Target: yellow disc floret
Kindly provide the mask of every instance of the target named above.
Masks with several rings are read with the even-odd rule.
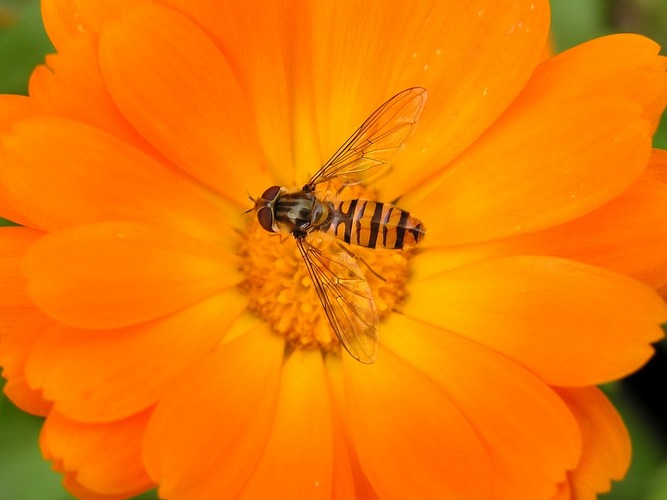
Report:
[[[265,320],[277,334],[284,336],[296,348],[317,348],[327,351],[338,351],[339,344],[325,314],[306,266],[292,236],[288,234],[271,234],[261,228],[256,219],[252,217],[240,248],[242,270],[247,278],[240,287],[249,295],[249,309]],[[345,247],[354,254],[361,270],[369,284],[380,319],[389,315],[405,297],[405,287],[409,274],[409,251],[377,250],[355,247]],[[330,237],[316,231],[308,237],[308,242],[324,252],[344,252],[340,245],[345,245]]]

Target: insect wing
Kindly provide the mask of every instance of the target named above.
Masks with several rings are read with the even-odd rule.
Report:
[[[392,97],[377,109],[306,184],[312,191],[316,185],[334,180],[344,185],[351,185],[367,182],[372,178],[380,177],[389,167],[392,160],[412,134],[419,119],[427,98],[427,92],[424,88],[414,87],[405,90]]]
[[[378,349],[378,313],[368,284],[353,257],[345,253],[322,252],[302,238],[297,238],[296,242],[333,331],[343,346],[354,358],[363,363],[370,364],[376,360]]]

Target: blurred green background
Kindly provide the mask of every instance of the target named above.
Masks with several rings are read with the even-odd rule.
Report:
[[[552,0],[553,32],[557,50],[560,51],[594,37],[616,32],[635,32],[647,35],[667,48],[667,0]],[[60,476],[51,471],[48,463],[41,458],[38,446],[38,435],[42,420],[19,412],[10,402],[0,396],[0,500],[65,500],[73,498],[61,488]],[[667,422],[658,421],[637,398],[627,385],[614,384],[604,388],[623,415],[633,438],[633,463],[626,480],[616,484],[612,493],[603,496],[604,500],[667,500],[667,444],[664,439]],[[29,74],[35,66],[43,62],[44,55],[53,50],[41,24],[38,0],[0,0],[0,93],[26,94]],[[667,119],[663,119],[663,125],[656,137],[656,146],[667,148]],[[667,379],[654,379],[655,391],[667,401]],[[138,497],[144,500],[156,498],[153,492]],[[659,372],[651,377],[662,377]]]

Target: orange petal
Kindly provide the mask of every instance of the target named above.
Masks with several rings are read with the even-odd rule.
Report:
[[[8,379],[5,383],[3,390],[6,397],[17,407],[23,411],[32,415],[43,417],[49,414],[52,407],[52,403],[44,399],[38,391],[34,391],[27,383],[26,378],[11,378],[5,375],[3,370],[2,377]],[[0,342],[0,347],[4,349],[4,343]]]
[[[332,498],[343,500],[354,498],[361,500],[378,500],[379,496],[374,491],[361,467],[350,432],[346,409],[344,374],[341,356],[333,354],[325,357],[328,386],[333,410],[334,466],[334,473]]]
[[[657,167],[652,159],[650,167],[633,186],[613,201],[584,216],[553,228],[517,237],[474,245],[465,245],[458,247],[443,246],[436,250],[421,253],[413,259],[420,279],[484,259],[515,255],[547,255],[567,258],[602,267],[641,280],[656,289],[667,283],[667,255],[663,250],[667,245],[667,212],[663,209],[667,202],[667,189],[664,183],[657,179]]]
[[[643,116],[656,127],[667,103],[667,58],[659,56],[660,46],[655,42],[645,37],[633,34],[617,34],[591,40],[564,52],[540,65],[532,76],[524,93],[519,97],[519,101],[540,101],[546,94],[551,99],[564,99],[577,96],[602,94],[612,98],[624,97],[640,105],[644,112]]]
[[[490,457],[491,467],[489,473],[493,490],[488,498],[513,500],[519,498],[547,498],[555,492],[556,485],[565,479],[567,470],[574,468],[579,458],[581,442],[578,429],[567,408],[552,390],[529,371],[498,353],[475,342],[399,315],[392,315],[382,330],[382,356],[389,351],[414,367],[443,390],[445,399],[452,401],[472,425],[482,440]],[[414,420],[413,427],[419,427],[422,423]]]
[[[659,340],[663,335],[659,325],[667,320],[667,308],[661,298],[647,287],[627,277],[565,259],[526,256],[492,259],[419,281],[413,281],[404,312],[407,316],[470,338],[502,353],[533,371],[549,384],[568,386],[592,385],[623,376],[640,367],[653,353],[650,343]]]
[[[667,254],[663,251],[667,246],[667,213],[664,209],[667,204],[667,185],[653,180],[642,179],[617,199],[593,212],[564,225],[548,230],[502,242],[496,245],[496,253],[505,251],[517,254],[543,254],[569,258],[615,271],[640,280],[655,288],[667,284]]]
[[[4,197],[4,193],[2,191],[2,186],[0,186],[0,218],[8,220],[31,228],[33,225],[30,220],[23,216],[20,211],[14,208],[9,200]],[[1,148],[0,151],[0,164],[5,165],[6,163]]]
[[[667,183],[667,150],[657,149],[653,149],[647,172],[651,177],[663,183]]]
[[[59,53],[46,56],[46,65],[38,66],[33,72],[30,79],[30,97],[32,105],[38,105],[44,114],[53,115],[87,123],[101,129],[141,150],[154,154],[152,149],[127,122],[114,103],[103,80],[97,60],[97,40],[83,37],[72,40],[63,47],[59,47]]]
[[[667,80],[664,73],[665,59],[656,56],[656,44],[643,38],[630,36],[609,39],[579,48],[543,63],[508,112],[472,147],[452,164],[444,174],[401,201],[418,213],[428,214],[434,222],[423,216],[432,233],[442,232],[436,241],[452,244],[498,238],[541,229],[579,216],[613,198],[629,186],[646,164],[651,133],[667,96]],[[618,59],[617,48],[623,44],[623,59]],[[587,70],[582,61],[590,61]]]
[[[352,438],[362,468],[372,486],[380,498],[393,499],[418,498],[489,498],[493,463],[476,430],[457,405],[431,378],[420,371],[418,366],[406,362],[385,348],[374,365],[362,365],[347,355],[343,359],[345,390],[345,407]]]
[[[343,419],[342,415],[337,413],[334,417],[333,422],[333,440],[334,452],[332,482],[332,491],[331,498],[337,500],[346,500],[352,498],[360,500],[376,500],[379,498],[370,485],[359,463],[354,449],[350,447],[350,442],[349,435],[345,435]]]
[[[128,498],[126,493],[106,495],[98,493],[88,488],[87,488],[77,481],[76,473],[64,472],[63,475],[62,484],[67,491],[76,499],[91,500],[125,500]]]
[[[38,111],[32,100],[25,96],[1,94],[0,97],[0,137],[9,131],[15,121],[35,115]],[[21,215],[20,211],[13,206],[3,191],[0,182],[0,217],[4,218],[23,225],[31,225],[29,220]],[[0,142],[0,163],[4,168],[7,163]]]
[[[0,133],[5,133],[12,128],[11,126],[15,121],[33,116],[39,113],[39,108],[35,106],[35,102],[26,96],[6,94],[0,94]]]
[[[34,241],[40,237],[42,233],[21,227],[1,227],[0,232],[0,365],[2,369],[2,375],[7,381],[3,389],[5,393],[18,407],[32,414],[45,415],[51,406],[41,397],[41,392],[33,389],[27,384],[24,371],[26,359],[36,340],[51,322],[39,312],[25,292],[25,280],[21,273],[20,262],[25,252]]]
[[[144,457],[149,473],[160,486],[160,496],[166,498],[234,498],[254,472],[270,433],[276,409],[281,378],[284,343],[279,337],[269,332],[265,323],[259,323],[258,328],[222,345],[177,382],[157,406],[146,435]]]
[[[532,232],[562,223],[589,212],[617,196],[631,185],[645,167],[650,153],[650,124],[640,116],[642,111],[637,104],[621,99],[610,99],[606,96],[588,96],[556,102],[545,95],[543,100],[531,106],[515,107],[493,126],[479,141],[456,160],[445,174],[401,201],[423,220],[431,235],[430,242],[452,245],[485,241]]]
[[[333,484],[333,452],[331,410],[320,351],[295,350],[286,361],[283,368],[278,402],[272,428],[263,453],[252,476],[240,494],[241,498],[272,498],[277,490],[283,498],[331,499]]]
[[[340,422],[334,422],[333,443],[334,450],[331,498],[335,500],[345,500],[351,498],[360,499],[375,499],[379,498],[371,489],[358,463],[358,462],[351,463],[350,452],[348,448],[348,444],[343,435]]]
[[[420,124],[421,138],[414,137],[414,154],[404,153],[401,158],[409,162],[404,181],[414,183],[416,171],[425,176],[463,149],[502,112],[524,84],[538,61],[548,28],[548,2],[482,2],[474,0],[462,5],[430,0],[412,2],[408,17],[403,4],[387,2],[319,1],[317,5],[296,1],[266,1],[222,6],[214,2],[193,2],[185,0],[166,0],[169,4],[193,18],[223,48],[247,95],[274,178],[285,184],[302,184],[345,140],[377,106],[400,90],[417,85],[427,87],[431,95],[427,111]],[[424,149],[436,135],[445,147]]]
[[[32,220],[23,213],[20,200],[12,199],[13,197],[4,184],[3,175],[3,170],[5,166],[10,166],[11,163],[6,152],[3,148],[2,139],[0,135],[0,163],[3,167],[0,171],[0,217],[8,220],[23,226],[36,229],[40,229],[40,224]],[[18,202],[18,206],[14,205]]]
[[[303,184],[306,179],[294,177],[294,166],[298,163],[292,156],[299,151],[294,146],[297,117],[304,106],[297,104],[304,101],[304,85],[294,80],[292,72],[301,70],[301,75],[310,71],[306,59],[296,60],[291,52],[300,48],[304,52],[312,50],[312,43],[300,43],[308,38],[312,25],[309,16],[314,7],[304,2],[286,2],[282,0],[267,0],[241,3],[197,2],[178,0],[164,0],[160,2],[172,6],[192,19],[223,49],[247,100],[248,108],[242,112],[253,118],[261,147],[265,152],[272,179],[288,186],[297,181]]]
[[[138,4],[141,0],[60,0],[56,2],[42,2],[41,5],[43,21],[48,35],[57,49],[72,41],[70,40],[85,37],[93,37],[98,33],[105,22],[118,17],[129,7]]]
[[[100,130],[78,122],[55,118],[46,117],[22,121],[15,125],[13,133],[1,139],[7,157],[0,174],[0,189],[21,212],[44,228],[53,229],[71,225],[110,220],[136,220],[156,223],[210,241],[234,241],[228,221],[241,221],[236,210],[232,219],[228,210],[209,201],[211,196],[184,176],[171,172],[150,157]]]
[[[136,413],[156,403],[163,393],[170,391],[173,380],[202,359],[218,344],[230,325],[246,306],[246,298],[235,289],[231,289],[169,316],[122,330],[104,332],[73,329],[61,326],[52,328],[37,342],[31,353],[26,370],[31,386],[42,389],[45,398],[56,402],[55,408],[59,413],[79,421],[98,422],[120,419]]]
[[[20,319],[13,324],[11,329],[0,338],[0,365],[2,369],[2,377],[6,379],[3,391],[12,402],[24,411],[35,415],[44,416],[49,413],[52,403],[45,400],[41,391],[30,386],[26,377],[25,368],[28,357],[35,343],[53,322],[42,314],[34,307],[31,311],[27,309],[22,312]]]
[[[247,205],[247,190],[258,191],[265,189],[269,182],[262,165],[262,156],[248,104],[234,72],[218,47],[196,24],[177,12],[155,3],[134,8],[120,21],[105,27],[100,39],[100,62],[104,78],[115,101],[123,114],[150,143],[178,166],[240,205]]]
[[[592,387],[573,389],[558,389],[558,392],[569,407],[579,424],[583,441],[583,454],[576,469],[570,475],[570,487],[573,492],[573,497],[579,499],[597,499],[597,494],[609,491],[611,486],[611,480],[622,480],[630,465],[631,451],[630,438],[621,418],[613,406],[599,389]]]
[[[558,491],[548,500],[572,500],[573,498],[569,487],[569,483],[563,482],[558,485]],[[583,499],[577,499],[575,500],[585,500]],[[590,499],[593,500],[595,499]]]
[[[53,467],[58,471],[67,473],[69,482],[75,482],[82,487],[104,495],[119,495],[126,498],[151,488],[153,484],[144,467],[141,455],[141,445],[146,426],[151,412],[147,411],[120,421],[103,424],[86,424],[69,419],[53,411],[45,422],[40,439],[41,448],[46,459],[54,461]]]
[[[22,314],[33,307],[32,302],[25,292],[26,281],[21,271],[20,263],[27,249],[44,234],[28,228],[8,226],[9,227],[0,227],[0,337],[4,336],[20,319]]]
[[[235,257],[219,249],[173,231],[142,223],[119,222],[79,226],[48,234],[28,250],[23,268],[28,279],[28,293],[38,306],[51,316],[68,325],[83,328],[116,328],[146,321],[177,311],[238,283],[239,279]]]
[[[304,107],[315,110],[303,126],[320,132],[313,142],[307,133],[296,134],[298,147],[307,151],[306,141],[321,145],[319,158],[298,164],[298,180],[332,154],[377,107],[393,95],[408,87],[421,86],[428,90],[429,98],[415,134],[396,160],[396,170],[380,185],[386,200],[394,199],[426,180],[469,146],[505,110],[520,91],[539,61],[549,28],[549,7],[546,1],[489,2],[476,0],[464,2],[445,2],[434,0],[412,1],[408,11],[402,2],[363,2],[338,0],[318,3],[312,10],[312,42],[306,46],[309,50],[299,61],[312,57],[313,72],[303,71],[304,78],[312,78],[314,90],[313,105],[308,105],[309,93],[302,98]],[[295,51],[301,47],[295,43]]]

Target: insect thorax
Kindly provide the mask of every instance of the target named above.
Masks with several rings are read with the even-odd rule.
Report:
[[[275,223],[280,229],[291,233],[298,232],[308,232],[317,228],[326,223],[330,216],[332,208],[330,204],[319,200],[310,192],[302,191],[283,194],[277,201],[274,208],[275,218]]]

